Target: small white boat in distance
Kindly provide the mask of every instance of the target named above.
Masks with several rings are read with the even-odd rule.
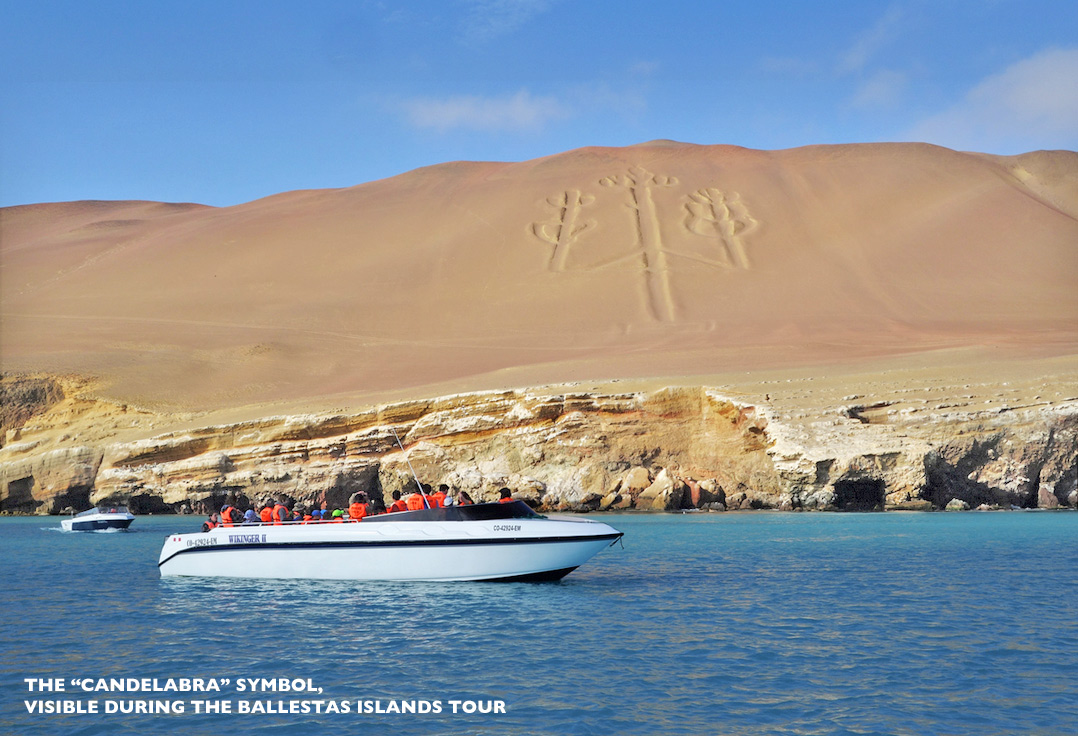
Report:
[[[622,533],[602,522],[585,519],[549,518],[537,514],[520,501],[406,511],[366,517],[361,522],[321,522],[224,526],[206,532],[170,535],[165,541],[158,563],[161,576],[422,581],[539,581],[560,579],[622,537]]]
[[[110,529],[127,529],[135,518],[124,505],[113,507],[101,507],[93,508],[61,521],[62,528],[66,531],[96,531]]]

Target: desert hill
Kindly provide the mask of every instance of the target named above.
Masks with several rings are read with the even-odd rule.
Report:
[[[231,207],[145,202],[73,202],[0,208],[0,349],[7,433],[0,454],[0,510],[56,509],[101,498],[142,500],[143,508],[206,508],[224,495],[287,494],[336,503],[356,489],[381,493],[403,484],[387,425],[398,422],[432,483],[445,478],[484,493],[503,483],[549,507],[675,507],[701,504],[695,482],[706,482],[708,502],[808,508],[942,506],[954,498],[1006,506],[1078,502],[1078,152],[1054,151],[1002,157],[916,144],[820,146],[772,152],[656,141],[626,148],[586,148],[520,163],[452,162],[345,189],[289,192]]]
[[[973,344],[1073,345],[1078,333],[1078,154],[1057,151],[998,158],[915,144],[830,146],[766,152],[729,147],[655,142],[622,149],[588,148],[522,163],[451,163],[347,189],[291,192],[228,208],[141,202],[81,202],[6,208],[0,212],[3,329],[0,339],[5,370],[44,370],[100,376],[116,398],[199,408],[376,391],[457,381],[483,386],[495,371],[522,370],[532,382],[703,374],[717,369],[798,364]]]

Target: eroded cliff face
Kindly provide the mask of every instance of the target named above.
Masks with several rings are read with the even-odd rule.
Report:
[[[357,490],[381,499],[415,488],[409,463],[422,482],[466,491],[476,500],[493,499],[501,486],[544,510],[806,509],[825,510],[916,509],[943,508],[956,499],[967,506],[1078,507],[1078,402],[1071,401],[1021,408],[909,413],[858,404],[839,405],[825,416],[794,421],[766,404],[731,398],[706,386],[643,392],[558,392],[550,388],[462,394],[427,400],[387,404],[354,413],[286,415],[208,426],[154,433],[175,418],[92,399],[67,397],[8,433],[0,453],[0,512],[51,513],[103,503],[129,503],[137,512],[208,511],[229,500],[241,506],[280,497],[342,507]]]

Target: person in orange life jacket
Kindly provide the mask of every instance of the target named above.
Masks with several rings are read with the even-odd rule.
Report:
[[[432,494],[431,498],[433,507],[437,508],[444,507],[446,504],[447,492],[449,489],[447,485],[441,484],[436,492]]]
[[[413,493],[407,497],[406,501],[407,509],[410,510],[420,510],[429,507],[429,501],[426,505],[424,502],[424,495],[420,493]]]
[[[388,513],[398,512],[407,510],[407,503],[401,499],[401,494],[399,490],[393,490],[392,495],[393,501],[387,510]]]
[[[457,505],[472,505],[474,502],[470,496],[467,492],[462,490],[459,494],[457,502]]]
[[[241,512],[233,505],[226,503],[222,507],[219,516],[219,521],[220,525],[228,527],[239,525],[243,520]]]
[[[354,500],[350,505],[349,510],[349,514],[350,520],[358,522],[368,514],[368,507],[366,493],[360,492],[353,496]]]
[[[510,503],[514,500],[511,495],[511,493],[508,488],[503,488],[499,490],[499,495],[500,497],[498,501],[500,503]]]
[[[292,513],[282,501],[279,501],[273,505],[271,515],[272,523],[275,525],[279,525],[292,520]]]
[[[263,524],[268,524],[272,522],[273,504],[267,499],[262,502],[262,506],[260,510],[260,519]]]
[[[218,525],[218,515],[212,512],[202,526],[202,532],[207,532],[217,527]]]
[[[344,516],[344,512],[340,509],[335,509],[332,514],[331,523],[343,523],[345,520]]]

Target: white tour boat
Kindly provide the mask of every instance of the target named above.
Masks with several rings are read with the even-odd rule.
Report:
[[[61,521],[62,528],[66,531],[95,531],[111,529],[127,529],[135,518],[124,505],[114,507],[101,507],[93,508]]]
[[[560,579],[623,536],[621,532],[600,521],[574,518],[549,518],[537,514],[521,501],[416,510],[370,516],[359,522],[321,522],[243,525],[216,528],[206,532],[170,535],[165,542],[158,562],[161,576],[197,576],[263,578],[428,581],[536,581]]]

